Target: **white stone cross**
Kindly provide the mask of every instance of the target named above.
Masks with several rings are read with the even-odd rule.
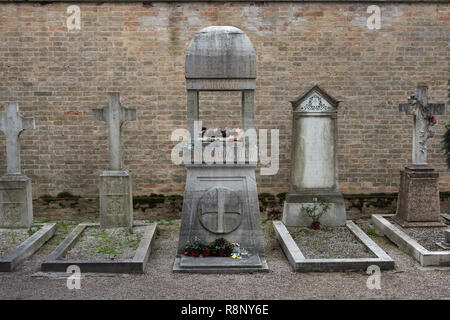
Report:
[[[23,130],[30,129],[35,129],[35,122],[34,118],[25,118],[19,114],[19,106],[17,102],[6,102],[5,111],[0,117],[0,130],[3,131],[6,137],[6,147],[7,169],[7,174],[21,174],[20,159],[20,148],[19,137]]]
[[[121,170],[121,127],[124,122],[136,120],[136,109],[130,109],[123,107],[120,103],[120,92],[110,92],[108,94],[109,106],[102,109],[93,109],[94,117],[95,120],[104,121],[108,124],[108,133],[110,166],[108,170],[117,171]]]
[[[433,115],[442,115],[445,111],[445,104],[441,103],[428,103],[428,99],[427,95],[428,91],[428,87],[424,85],[418,85],[415,90],[415,94],[408,99],[408,103],[399,104],[399,112],[405,114],[414,116],[413,140],[412,163],[419,165],[427,165],[427,140],[434,136],[434,131],[429,129],[437,122],[429,117]]]

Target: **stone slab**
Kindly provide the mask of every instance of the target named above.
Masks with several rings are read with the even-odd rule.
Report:
[[[403,251],[414,258],[417,261],[424,267],[435,266],[450,266],[450,251],[429,251],[422,246],[415,240],[386,219],[386,217],[392,217],[395,215],[372,215],[372,222],[377,229],[399,247]]]
[[[40,229],[21,244],[11,253],[0,260],[0,272],[10,272],[14,271],[17,267],[19,265],[31,256],[49,240],[54,234],[56,230],[56,223],[46,223],[44,224],[37,224],[37,226],[41,226],[41,229]]]
[[[173,268],[173,272],[178,273],[193,273],[206,274],[239,273],[262,272],[268,272],[269,270],[266,260],[255,256],[248,259],[233,259],[230,257],[226,258],[216,257],[200,258],[187,257],[188,259],[184,260],[184,266],[180,266],[184,257],[176,257]],[[195,259],[198,261],[193,261],[189,259]],[[218,260],[222,258],[222,261]],[[243,262],[242,260],[248,260]]]
[[[436,244],[445,250],[450,250],[450,229],[448,229],[444,231],[445,242],[441,242],[437,243]]]
[[[294,271],[301,272],[332,272],[355,271],[365,271],[370,265],[377,265],[383,270],[391,270],[395,267],[394,262],[378,245],[350,220],[345,223],[348,229],[372,252],[378,257],[376,258],[358,258],[336,259],[306,259],[298,246],[292,238],[284,224],[280,221],[274,221],[273,225],[275,232],[277,238],[283,251],[287,257]]]
[[[0,178],[0,228],[30,228],[32,224],[33,220],[32,192],[31,179],[23,175],[6,175]]]
[[[338,226],[342,226],[346,224],[346,214],[344,198],[340,192],[318,192],[314,193],[291,193],[287,194],[283,209],[282,222],[289,227],[308,227],[312,224],[312,219],[303,214],[301,208],[313,205],[313,198],[317,198],[325,202],[330,204],[330,208],[320,219],[321,225],[333,227]]]
[[[124,227],[131,228],[133,224],[133,215],[132,190],[131,177],[127,171],[104,171],[100,177],[100,227],[105,228]]]
[[[55,250],[51,253],[41,265],[41,271],[46,272],[65,272],[70,265],[76,265],[80,267],[81,272],[102,273],[145,273],[149,256],[151,252],[151,247],[156,234],[157,223],[149,224],[143,236],[133,259],[119,260],[115,261],[107,260],[98,261],[78,260],[63,260],[61,259],[64,255],[75,243],[86,227],[100,226],[99,224],[81,223],[72,230],[72,231]]]

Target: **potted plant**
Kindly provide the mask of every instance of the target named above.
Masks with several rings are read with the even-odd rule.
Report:
[[[215,240],[215,247],[217,251],[217,255],[221,257],[223,257],[230,256],[233,249],[231,242],[228,241],[224,238],[219,238]]]
[[[185,246],[185,251],[184,253],[187,257],[187,255],[191,255],[194,257],[199,257],[201,252],[204,245],[203,245],[198,237],[194,237],[194,240],[188,242]]]
[[[211,250],[209,246],[208,245],[204,245],[202,248],[202,256],[205,257],[209,257],[211,254]]]
[[[208,244],[208,247],[210,251],[210,255],[212,256],[216,256],[218,255],[215,241],[212,241],[212,242]]]
[[[313,219],[311,226],[311,228],[315,230],[319,230],[320,228],[320,222],[319,220],[322,215],[327,212],[330,207],[330,204],[317,199],[318,198],[313,198],[313,204],[312,206],[308,206],[302,207],[302,213]]]

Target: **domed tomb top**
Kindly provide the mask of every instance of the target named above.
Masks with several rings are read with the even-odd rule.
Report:
[[[251,42],[244,32],[237,28],[230,26],[211,26],[201,30],[195,35],[188,48],[186,53],[185,74],[186,79],[256,79],[256,57],[254,48]]]

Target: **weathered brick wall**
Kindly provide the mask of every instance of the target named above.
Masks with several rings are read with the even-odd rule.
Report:
[[[430,102],[446,101],[449,75],[450,4],[430,4],[380,3],[382,18],[380,31],[366,28],[367,3],[214,3],[159,3],[145,4],[137,3],[79,3],[81,10],[81,31],[67,31],[66,24],[68,3],[33,4],[21,3],[0,3],[0,105],[7,101],[18,101],[23,115],[36,117],[37,130],[24,132],[21,137],[23,172],[33,179],[33,196],[69,191],[74,194],[95,195],[98,191],[98,176],[108,165],[106,123],[92,121],[91,109],[106,106],[108,91],[121,91],[124,106],[137,109],[138,121],[126,123],[123,128],[123,165],[133,173],[133,194],[183,194],[186,169],[170,163],[170,150],[176,143],[169,141],[171,131],[185,126],[186,116],[184,70],[185,51],[194,34],[202,28],[211,25],[233,25],[245,31],[253,43],[257,54],[258,72],[256,95],[256,128],[278,128],[280,132],[280,170],[276,176],[257,176],[259,192],[277,193],[288,190],[292,113],[289,101],[315,81],[341,101],[338,117],[339,127],[339,184],[343,193],[396,192],[398,186],[400,169],[411,159],[412,117],[397,114],[397,103],[404,102],[419,82],[430,85]],[[239,110],[239,97],[210,94],[202,98],[201,114],[212,122],[215,114],[232,125],[241,118],[232,111]],[[429,148],[429,162],[440,171],[441,191],[450,190],[450,178],[440,146],[440,139],[449,120],[447,116],[437,116],[436,135]],[[0,139],[0,173],[5,171],[4,139]],[[223,109],[228,103],[232,101],[233,108]]]

